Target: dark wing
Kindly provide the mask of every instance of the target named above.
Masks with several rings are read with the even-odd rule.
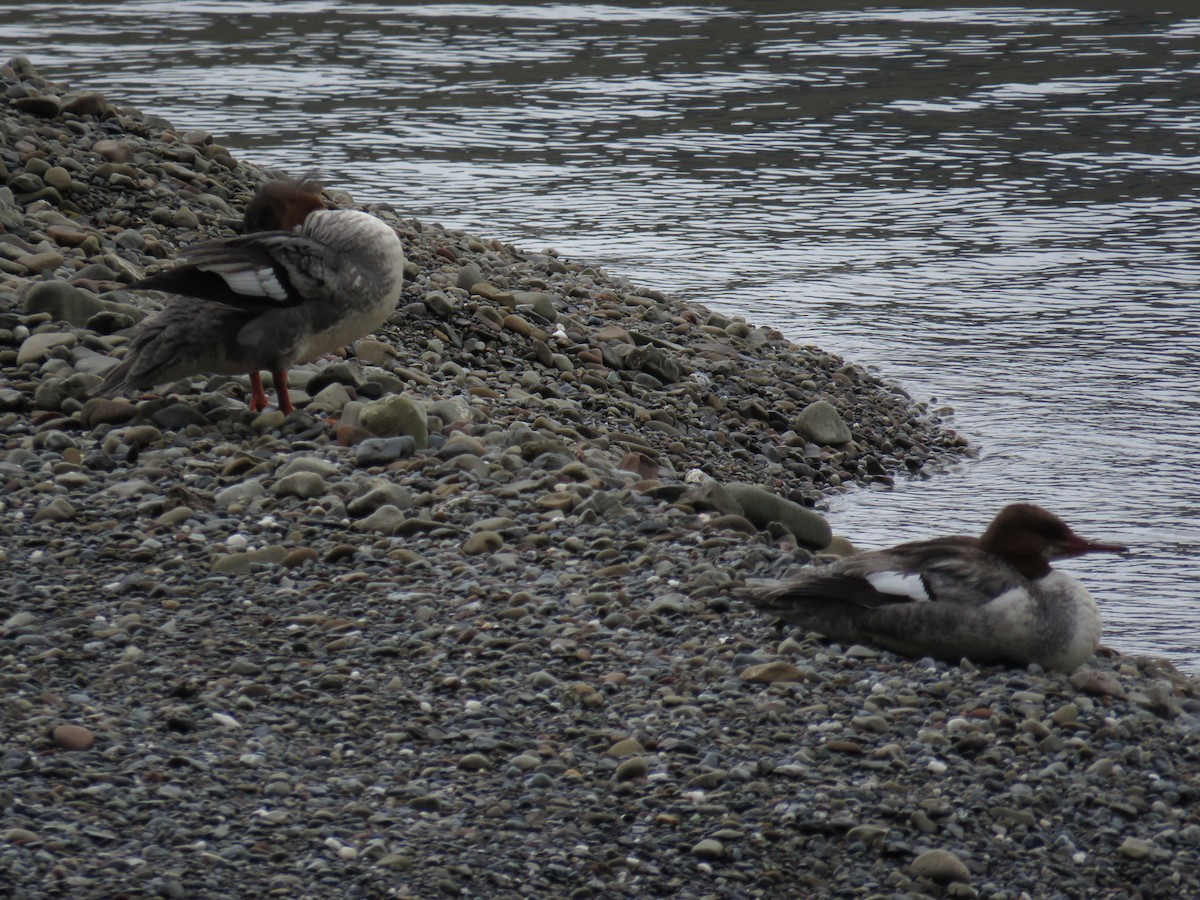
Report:
[[[928,603],[981,606],[1010,588],[1023,585],[1026,581],[1009,565],[980,549],[976,538],[949,537],[900,545],[889,549],[860,553],[823,567],[815,568],[788,582],[748,582],[745,593],[750,602],[766,612],[802,624],[815,624],[813,620],[841,619],[858,615],[865,611],[906,604]]]
[[[296,233],[279,231],[258,233],[200,244],[184,253],[185,263],[149,277],[132,286],[136,289],[157,290],[189,296],[250,311],[291,306],[315,300],[332,300],[330,285],[341,268],[340,255],[326,246]]]

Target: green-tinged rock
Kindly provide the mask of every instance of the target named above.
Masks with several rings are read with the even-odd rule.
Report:
[[[106,304],[94,295],[80,289],[65,281],[55,280],[35,283],[25,295],[25,310],[30,313],[48,313],[57,321],[64,321],[75,327],[84,327],[90,318],[106,309]]]
[[[346,507],[348,513],[355,517],[366,517],[384,506],[390,505],[400,510],[408,509],[413,506],[413,499],[411,490],[404,486],[388,481],[383,481],[378,483],[364,494],[351,500]]]
[[[803,670],[789,663],[781,661],[770,662],[754,665],[748,667],[740,673],[739,678],[744,681],[769,684],[780,683],[793,683],[805,680],[805,674]]]
[[[800,544],[811,549],[821,550],[830,545],[832,538],[832,531],[825,519],[816,512],[758,486],[739,483],[725,485],[726,492],[741,506],[744,516],[760,529],[776,521],[789,530]]]
[[[360,420],[362,427],[380,437],[409,436],[414,439],[417,449],[425,449],[428,445],[428,424],[426,412],[422,404],[407,394],[386,397],[370,404],[363,409]]]
[[[304,499],[312,499],[323,495],[328,489],[327,481],[320,475],[311,471],[298,471],[279,479],[272,487],[272,492],[279,496],[292,496]]]
[[[78,341],[74,334],[67,332],[43,332],[29,336],[23,341],[18,351],[16,362],[20,365],[31,362],[39,362],[45,359],[54,348],[61,346],[72,347]]]
[[[966,883],[970,881],[970,872],[960,859],[949,851],[942,849],[933,849],[919,855],[910,866],[910,873],[916,878],[927,878],[933,881],[942,883],[954,881]]]
[[[668,384],[678,381],[682,374],[682,365],[657,347],[647,345],[633,348],[624,357],[624,368],[641,370]]]
[[[249,571],[254,564],[280,564],[289,554],[288,548],[281,546],[271,546],[264,548],[231,554],[220,557],[213,562],[211,569],[212,574],[241,574]]]
[[[707,479],[698,483],[689,485],[681,500],[698,510],[712,511],[722,515],[743,515],[743,509],[740,503],[734,499],[721,483],[711,479]]]
[[[833,556],[840,558],[852,555],[858,552],[850,540],[840,535],[833,535],[829,544],[822,552],[826,555]]]
[[[391,504],[385,504],[366,517],[354,523],[353,528],[360,531],[367,531],[390,535],[396,533],[405,522],[407,517],[402,510]]]
[[[73,519],[76,515],[76,509],[63,497],[57,497],[39,509],[33,516],[33,522],[62,521]]]
[[[237,503],[241,503],[265,496],[266,490],[258,477],[241,483],[236,484],[217,492],[214,498],[215,503],[218,508],[224,508]]]
[[[468,555],[496,552],[505,544],[502,536],[493,531],[484,530],[472,534],[462,543],[461,550]]]
[[[829,401],[819,400],[810,404],[798,413],[792,424],[794,430],[808,440],[818,445],[829,446],[847,443],[852,439],[851,432],[838,411]]]
[[[314,473],[324,478],[332,478],[337,476],[340,470],[337,465],[327,460],[316,457],[300,456],[291,459],[276,472],[277,476],[281,478],[300,472]]]

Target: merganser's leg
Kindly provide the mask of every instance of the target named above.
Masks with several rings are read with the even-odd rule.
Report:
[[[266,409],[269,404],[269,399],[266,394],[262,381],[261,373],[256,370],[249,374],[251,389],[250,409],[254,412],[261,412]]]
[[[280,370],[271,372],[279,402],[279,408],[286,416],[295,410],[291,402],[286,370]]]

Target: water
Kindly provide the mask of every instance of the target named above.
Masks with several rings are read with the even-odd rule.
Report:
[[[204,127],[246,159],[298,171],[320,164],[330,183],[429,220],[589,261],[837,352],[956,412],[954,424],[982,450],[980,459],[933,480],[838,496],[829,511],[835,528],[866,547],[949,532],[978,532],[1006,502],[1029,498],[1054,509],[1085,535],[1128,542],[1134,554],[1068,562],[1101,600],[1108,644],[1167,657],[1200,672],[1194,549],[1200,541],[1200,327],[1195,318],[1199,232],[1195,212],[1200,160],[1200,14],[1181,1],[1144,13],[1139,2],[940,8],[904,1],[864,12],[848,3],[711,5],[274,3],[247,2],[0,4],[2,52],[28,55],[44,74],[164,116],[183,128]]]

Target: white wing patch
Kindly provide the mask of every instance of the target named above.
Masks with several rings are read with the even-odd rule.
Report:
[[[916,601],[930,601],[931,599],[920,575],[916,573],[895,571],[881,571],[868,574],[866,579],[876,591],[885,594],[908,597]]]
[[[287,291],[280,283],[273,269],[269,267],[257,269],[228,269],[215,265],[212,270],[221,277],[233,292],[247,296],[267,297],[279,301],[287,300]]]

